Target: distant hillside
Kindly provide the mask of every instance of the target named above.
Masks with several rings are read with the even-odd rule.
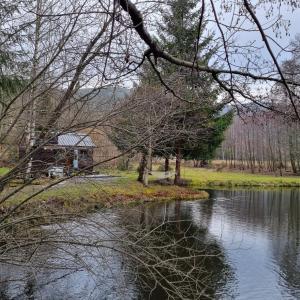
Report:
[[[109,109],[113,105],[121,101],[131,94],[131,90],[120,86],[114,87],[108,87],[96,89],[89,88],[85,88],[79,89],[75,96],[76,99],[80,101],[87,101],[87,105],[92,109],[98,110],[102,110]]]

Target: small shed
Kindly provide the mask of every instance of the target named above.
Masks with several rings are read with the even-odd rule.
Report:
[[[48,174],[49,168],[58,167],[64,167],[64,173],[69,174],[74,170],[83,170],[86,172],[92,172],[94,163],[93,158],[93,152],[95,147],[96,147],[91,138],[87,134],[75,132],[66,133],[58,134],[46,144],[41,147],[34,153],[32,163],[32,172]],[[19,153],[20,158],[25,155],[25,148],[21,146]]]

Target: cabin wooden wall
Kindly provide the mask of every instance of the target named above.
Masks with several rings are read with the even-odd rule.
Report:
[[[105,132],[100,129],[87,129],[82,131],[82,133],[88,134],[91,138],[93,142],[96,146],[93,151],[93,155],[94,163],[98,163],[105,160],[109,159],[120,154],[119,150],[116,147],[110,140]],[[116,159],[103,164],[100,166],[113,167],[117,165],[117,161]]]

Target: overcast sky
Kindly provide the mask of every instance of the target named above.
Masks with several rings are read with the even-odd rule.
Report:
[[[240,16],[238,12],[238,8],[232,9],[227,13],[224,13],[224,7],[222,6],[225,2],[234,3],[234,1],[228,0],[214,0],[214,4],[217,11],[220,15],[218,17],[220,22],[230,25],[232,18],[239,20],[245,30],[233,35],[235,48],[241,49],[242,55],[235,54],[235,51],[231,51],[232,55],[230,59],[233,67],[239,68],[247,65],[249,59],[254,62],[262,62],[257,64],[260,72],[266,71],[274,68],[274,64],[262,40],[261,35],[258,31],[249,31],[249,29],[253,29],[257,30],[257,27],[245,20],[245,16]],[[287,47],[297,34],[300,34],[300,8],[294,9],[286,5],[280,5],[276,4],[272,4],[273,11],[270,11],[271,5],[265,3],[256,9],[255,13],[265,30],[265,33],[270,37],[269,42],[275,55],[282,53],[278,57],[279,63],[291,57],[290,52],[284,52],[275,44],[278,43],[283,48]],[[146,25],[151,34],[156,35],[157,33],[158,24],[162,21],[159,15],[152,11],[150,15],[151,22]],[[217,36],[221,36],[215,22],[209,22],[208,28],[213,31]],[[211,20],[214,19],[212,11],[207,0],[206,11],[206,17]],[[279,28],[269,26],[275,23],[279,16],[281,20]],[[226,69],[225,54],[223,54],[223,62],[221,57],[219,57],[221,66],[223,64]],[[258,49],[251,49],[251,47],[242,47],[251,43],[258,47]],[[229,32],[224,27],[222,27],[227,37],[233,32]],[[252,51],[252,54],[247,54],[246,48]],[[140,4],[139,8],[143,11],[144,4]],[[256,55],[260,58],[254,58],[250,55]],[[252,69],[255,73],[255,66],[253,63]],[[251,4],[255,4],[255,0],[251,0]],[[266,64],[265,70],[263,63],[264,59]],[[273,39],[277,42],[275,43],[271,40]],[[200,8],[198,8],[199,12],[200,15]]]
[[[296,35],[300,33],[300,8],[294,9],[294,10],[289,6],[285,5],[281,5],[280,8],[276,5],[273,5],[273,10],[270,14],[270,5],[265,5],[256,10],[256,15],[265,29],[272,23],[277,20],[279,15],[281,16],[279,24],[279,29],[274,26],[264,31],[279,44],[283,47],[287,47],[289,45],[290,41],[294,39]],[[250,41],[262,46],[263,44],[261,36],[259,32],[250,32],[246,31],[248,32],[239,33],[236,41],[241,44],[246,43]],[[270,39],[269,40],[273,50],[277,55],[281,49]],[[287,59],[290,55],[289,53],[281,51],[280,60]],[[267,58],[269,55],[265,47],[261,50],[261,55]],[[224,17],[224,21],[228,23],[232,20],[232,12],[228,16]],[[245,28],[250,28],[250,23],[245,22],[244,24]],[[272,16],[268,18],[267,17],[269,14]],[[250,1],[253,3],[256,1]]]

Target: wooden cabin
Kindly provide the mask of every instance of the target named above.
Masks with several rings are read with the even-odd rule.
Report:
[[[47,175],[50,168],[57,167],[63,167],[64,173],[69,175],[74,170],[82,170],[90,174],[93,170],[93,163],[94,165],[93,154],[94,148],[96,147],[89,135],[83,133],[74,132],[70,133],[65,133],[57,135],[46,144],[41,147],[33,154],[32,163],[32,168],[31,172],[34,174],[38,173]],[[25,147],[19,146],[19,156],[20,158],[24,157],[26,151]]]
[[[83,133],[87,133],[91,138],[93,142],[96,146],[94,149],[93,154],[93,159],[95,163],[100,163],[101,161],[101,167],[116,167],[118,162],[118,159],[113,159],[111,158],[116,157],[121,154],[121,153],[109,138],[108,130],[109,130],[106,126],[106,128],[97,127],[99,128],[87,128],[82,130]]]

